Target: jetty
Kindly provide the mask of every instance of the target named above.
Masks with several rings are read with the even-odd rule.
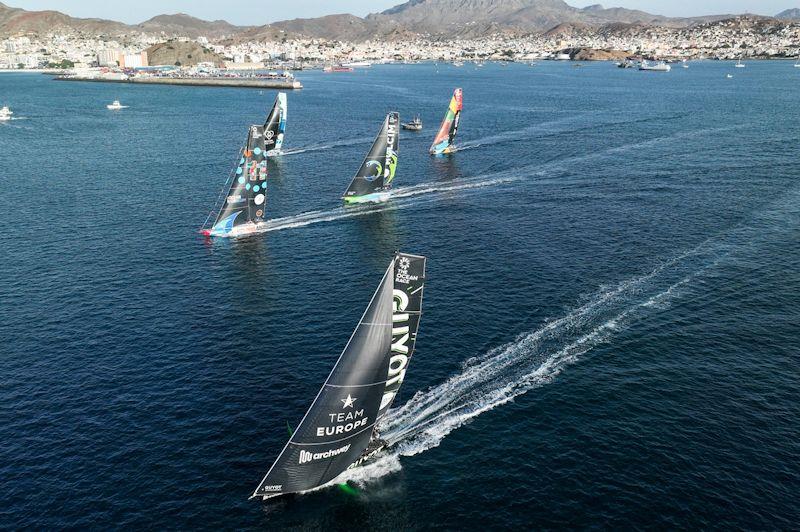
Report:
[[[137,77],[119,78],[72,75],[60,75],[53,79],[60,81],[76,81],[145,84],[228,87],[237,87],[267,89],[296,90],[304,88],[299,80],[290,80],[254,77]]]

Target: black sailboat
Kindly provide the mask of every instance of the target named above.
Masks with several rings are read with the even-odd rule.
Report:
[[[346,203],[368,203],[386,201],[390,194],[389,190],[395,174],[399,149],[399,113],[391,112],[386,117],[381,129],[365,159],[342,197]]]
[[[240,152],[239,161],[231,177],[229,186],[211,226],[202,228],[201,233],[207,236],[238,236],[255,232],[258,224],[264,220],[267,183],[267,168],[264,126],[250,125],[246,144]]]
[[[377,423],[387,412],[402,384],[409,361],[413,354],[421,312],[426,262],[426,257],[398,253],[391,262],[358,325],[316,398],[274,463],[251,497],[266,498],[309,490],[329,483],[350,467],[374,454],[382,445],[375,428]]]
[[[281,155],[286,128],[287,110],[287,98],[285,92],[279,92],[271,111],[264,124],[265,146],[268,156]]]

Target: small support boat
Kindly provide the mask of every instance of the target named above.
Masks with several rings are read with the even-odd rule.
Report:
[[[668,64],[662,61],[655,64],[651,64],[644,60],[643,59],[639,67],[640,71],[665,72],[670,72],[672,67]]]
[[[13,113],[9,108],[8,106],[3,106],[0,110],[0,121],[4,121],[11,120]]]
[[[423,127],[422,121],[419,115],[415,115],[412,121],[406,123],[402,123],[401,126],[404,130],[417,131],[422,131]]]
[[[336,65],[334,66],[327,66],[323,68],[323,72],[328,73],[341,73],[352,72],[355,70],[351,67],[348,67],[340,65]]]
[[[107,109],[112,110],[119,110],[129,107],[121,104],[119,100],[114,100],[112,103],[107,105]]]

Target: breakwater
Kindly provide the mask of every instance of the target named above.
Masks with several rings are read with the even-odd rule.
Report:
[[[149,84],[175,85],[198,86],[241,87],[250,88],[285,89],[294,90],[303,88],[303,84],[296,80],[284,80],[261,78],[177,78],[155,77],[137,77],[125,79],[116,79],[74,76],[58,76],[54,79],[61,81],[77,81],[100,82],[126,83]]]

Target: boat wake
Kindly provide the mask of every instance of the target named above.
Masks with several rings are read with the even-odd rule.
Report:
[[[651,116],[634,120],[615,120],[597,123],[585,123],[587,116],[596,115],[600,111],[594,111],[536,124],[520,129],[501,132],[497,134],[459,144],[456,151],[462,151],[488,145],[499,144],[524,140],[575,133],[587,130],[596,130],[601,128],[622,125],[628,126],[632,124],[657,120],[672,120],[686,117],[685,113]]]
[[[526,393],[551,382],[565,370],[598,345],[609,342],[613,337],[650,313],[667,308],[675,298],[680,297],[683,288],[694,279],[716,265],[722,257],[712,240],[708,240],[695,248],[662,263],[647,273],[621,282],[613,286],[602,287],[581,305],[506,344],[464,362],[461,372],[438,385],[417,393],[404,405],[389,412],[379,429],[382,438],[389,442],[389,447],[369,464],[344,472],[335,482],[367,483],[400,469],[400,457],[416,455],[438,446],[447,435],[483,413],[505,404]]]
[[[526,180],[557,177],[559,173],[568,171],[571,165],[592,159],[639,149],[654,144],[662,144],[666,141],[681,138],[695,137],[733,129],[742,126],[730,126],[723,128],[712,128],[681,132],[609,148],[603,151],[505,170],[444,183],[426,183],[393,189],[390,202],[368,205],[341,206],[333,209],[312,211],[290,216],[270,219],[259,224],[256,234],[306,227],[314,224],[336,221],[383,212],[419,206],[425,203],[437,201],[455,192],[464,192]]]
[[[360,138],[346,139],[325,144],[306,146],[283,151],[281,155],[286,156],[331,149],[339,147],[351,146],[355,145],[364,144],[372,141],[373,139],[369,137],[358,137]]]
[[[402,406],[390,410],[379,427],[380,436],[390,444],[372,463],[345,472],[336,480],[367,484],[399,469],[401,457],[419,454],[436,447],[451,433],[480,415],[549,383],[597,346],[609,342],[631,326],[653,314],[670,308],[677,299],[690,295],[694,285],[702,283],[704,277],[722,264],[738,264],[740,254],[758,254],[760,245],[768,245],[793,239],[800,224],[800,212],[796,209],[800,198],[800,188],[796,187],[753,214],[739,225],[659,264],[648,272],[609,286],[602,286],[582,303],[557,319],[549,320],[534,330],[522,334],[514,340],[464,362],[460,372],[439,384],[417,393]]]
[[[452,183],[430,184],[423,184],[393,189],[390,202],[363,205],[343,206],[328,210],[317,210],[290,216],[270,219],[259,224],[257,232],[263,233],[304,227],[315,224],[335,221],[412,207],[417,207],[426,202],[438,200],[440,196],[446,193],[493,186],[545,174],[544,172],[527,172],[523,169],[514,169],[461,180]],[[422,201],[417,197],[423,195],[431,196]]]

